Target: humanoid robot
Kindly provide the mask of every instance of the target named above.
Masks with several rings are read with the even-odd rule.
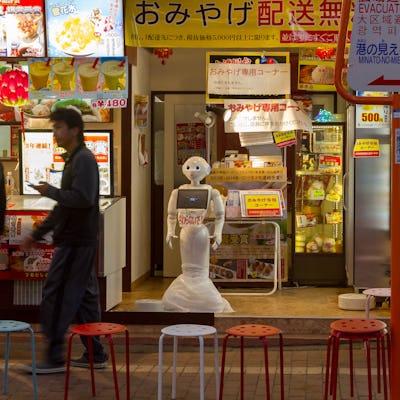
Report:
[[[220,294],[209,277],[210,238],[213,242],[211,247],[215,250],[221,242],[225,211],[224,205],[218,190],[209,185],[200,183],[210,172],[210,165],[202,157],[190,157],[182,166],[183,174],[190,180],[190,184],[184,184],[172,191],[168,205],[167,230],[166,241],[171,249],[173,248],[173,239],[177,237],[175,233],[177,220],[181,229],[180,234],[180,249],[182,265],[182,274],[176,278],[165,292],[162,299],[162,303],[165,310],[172,311],[197,312],[233,312],[231,306]],[[203,223],[208,211],[212,199],[215,217],[213,234],[211,237],[208,229]]]

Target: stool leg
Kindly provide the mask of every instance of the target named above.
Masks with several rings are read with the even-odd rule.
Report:
[[[204,400],[204,338],[201,336],[197,337],[199,338],[200,364],[200,400]]]
[[[162,400],[162,378],[163,374],[162,370],[163,362],[163,339],[165,335],[163,334],[162,333],[159,339],[159,343],[158,366],[158,400]]]
[[[279,335],[280,359],[280,375],[281,395],[281,400],[284,400],[284,368],[283,349],[283,337],[281,333]]]
[[[71,351],[72,343],[72,339],[75,334],[73,333],[72,333],[69,335],[68,342],[67,357],[66,362],[66,373],[65,377],[64,394],[64,400],[67,400],[68,398],[68,389],[69,381],[70,369]]]
[[[269,400],[270,400],[270,391],[269,372],[268,352],[268,342],[266,338],[265,337],[261,337],[262,343],[263,341],[264,353],[264,363],[265,373],[266,393],[266,399]]]
[[[353,352],[352,341],[353,340],[349,339],[349,346],[350,364],[350,396],[353,397],[354,397],[354,379],[353,360]]]
[[[333,348],[332,361],[331,383],[331,392],[333,400],[336,400],[337,389],[338,371],[339,352],[340,338],[334,336]]]
[[[370,313],[370,303],[372,296],[373,295],[367,295],[366,301],[365,305],[366,303],[365,309],[366,307],[366,318],[369,319]]]
[[[331,352],[331,347],[333,339],[333,337],[331,334],[328,339],[327,346],[326,364],[325,371],[325,379],[324,396],[324,400],[327,400],[328,398],[329,378],[330,362],[331,362],[330,358]]]
[[[126,399],[129,400],[130,398],[130,369],[129,350],[129,333],[128,328],[125,332],[125,339],[126,345],[125,343],[126,351],[126,383],[127,387],[126,392]]]
[[[370,345],[369,340],[368,338],[364,340],[364,341],[367,352],[367,368],[368,382],[368,386],[369,400],[372,400],[372,386],[371,367],[370,349]]]
[[[241,400],[244,400],[244,339],[242,335],[240,338],[240,387],[241,385],[240,392],[241,396],[240,397]]]
[[[6,344],[5,359],[4,374],[3,393],[4,394],[8,393],[7,392],[8,378],[8,363],[9,359],[10,339],[10,332],[6,332]],[[33,364],[32,367],[33,369]]]
[[[214,334],[214,359],[215,363],[214,367],[215,371],[216,393],[216,399],[218,399],[220,386],[219,379],[219,366],[218,347],[218,334],[216,331]]]
[[[33,330],[30,326],[28,329],[30,333],[31,337],[31,345],[32,373],[32,379],[34,396],[34,400],[38,399],[37,398],[37,389],[36,372],[36,368],[35,349],[35,343],[34,332]]]
[[[223,398],[224,377],[225,362],[226,356],[226,351],[227,341],[230,335],[228,334],[224,337],[223,341],[222,356],[221,364],[220,379],[219,399],[220,400],[224,399]]]
[[[385,333],[382,333],[379,338],[378,340],[381,340],[381,344],[382,362],[383,384],[384,386],[384,400],[387,400],[388,393],[387,390],[387,382],[386,367],[386,363],[385,344]]]
[[[381,357],[380,355],[381,351],[381,347],[380,334],[378,334],[376,342],[376,348],[377,356],[376,354],[377,366],[377,393],[381,393],[381,378],[380,380],[381,372]]]
[[[116,400],[119,400],[119,391],[117,375],[116,368],[115,355],[113,343],[112,335],[108,334],[106,337],[109,343],[111,358],[112,362],[113,374],[114,384],[115,390]]]
[[[173,342],[173,368],[172,387],[172,399],[176,399],[176,372],[177,360],[178,342],[178,338],[175,336],[174,335]]]
[[[93,353],[92,338],[91,336],[88,336],[88,349],[90,365],[91,381],[92,391],[92,395],[93,397],[96,396],[95,386],[94,369]]]

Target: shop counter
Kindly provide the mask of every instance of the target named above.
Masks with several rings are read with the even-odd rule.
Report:
[[[0,308],[9,308],[15,306],[36,306],[40,304],[42,286],[48,270],[54,250],[52,243],[51,234],[46,235],[35,248],[29,251],[21,251],[20,245],[25,237],[35,226],[40,224],[54,206],[55,202],[45,197],[24,195],[26,196],[10,196],[7,200],[5,231],[0,241]],[[100,225],[98,255],[96,265],[99,281],[102,310],[107,311],[122,301],[122,270],[126,264],[125,254],[126,238],[126,199],[121,197],[100,199]]]

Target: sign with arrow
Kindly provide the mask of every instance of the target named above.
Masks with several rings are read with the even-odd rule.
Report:
[[[351,42],[349,58],[349,66],[347,76],[347,80],[351,88],[355,90],[386,91],[400,91],[400,29],[398,23],[400,16],[400,1],[386,0],[356,0],[354,10],[353,27],[351,37]]]

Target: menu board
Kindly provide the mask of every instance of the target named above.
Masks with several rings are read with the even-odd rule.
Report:
[[[91,56],[95,57],[124,56],[124,37],[122,0],[99,0],[92,2],[85,0],[47,0],[46,7],[47,50],[49,57],[68,57],[66,56],[81,57]]]
[[[6,1],[0,1],[0,56],[7,57],[43,57],[45,53],[43,0],[10,0]]]
[[[41,181],[45,181],[56,187],[60,187],[64,161],[61,155],[65,150],[57,146],[52,131],[45,131],[33,130],[24,132],[24,137],[21,141],[20,162],[21,167],[20,170],[21,194],[38,194],[38,192],[29,186],[28,182],[35,184]],[[85,145],[91,150],[95,157],[99,167],[100,183],[100,195],[109,196],[113,195],[112,146],[112,131],[86,131],[84,134]]]

